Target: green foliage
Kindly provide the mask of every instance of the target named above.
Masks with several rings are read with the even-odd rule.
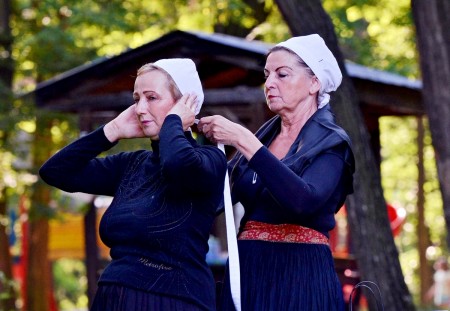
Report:
[[[47,0],[43,1],[13,0],[12,33],[14,40],[12,55],[15,65],[13,93],[18,94],[32,90],[37,83],[98,58],[114,56],[129,48],[136,48],[174,29],[188,30],[215,31],[270,42],[280,42],[291,35],[273,0],[164,0],[152,1],[130,0]],[[396,72],[415,79],[419,76],[415,39],[410,10],[410,0],[324,0],[322,4],[331,17],[343,51],[347,59],[366,66]],[[382,163],[382,183],[387,201],[405,208],[409,216],[397,241],[400,251],[402,265],[408,285],[416,292],[417,278],[414,273],[418,265],[416,227],[417,160],[416,125],[414,118],[397,118],[387,117],[380,120]],[[32,102],[14,99],[10,90],[3,88],[0,92],[9,96],[0,96],[0,189],[7,186],[22,194],[26,186],[36,181],[35,171],[18,170],[16,164],[18,159],[27,159],[26,151],[12,148],[22,133],[34,135],[36,117],[45,116],[53,153],[78,136],[76,119],[67,116],[36,110]],[[424,187],[426,194],[426,221],[430,226],[431,239],[436,247],[430,250],[430,255],[443,253],[445,229],[431,139],[428,133],[425,153],[425,162],[427,177]],[[55,287],[61,309],[85,306],[85,284],[80,284],[78,275],[84,275],[80,262],[58,261],[55,265]],[[148,148],[150,142],[143,140],[121,142],[115,150],[128,150],[136,148]],[[34,213],[52,215],[52,207],[36,205]],[[66,197],[54,194],[53,199],[60,204],[72,206],[73,202]]]
[[[405,280],[413,294],[419,295],[419,281],[417,273],[419,261],[417,234],[417,210],[418,176],[418,153],[417,130],[417,117],[382,117],[380,121],[380,137],[382,162],[381,167],[382,183],[385,199],[395,206],[405,208],[407,212],[407,218],[400,235],[396,240],[400,255],[400,260],[405,276]],[[445,241],[446,232],[443,214],[443,205],[438,182],[435,164],[433,148],[431,142],[431,136],[425,121],[424,156],[425,178],[424,188],[425,202],[425,222],[430,231],[432,246],[427,249],[427,257],[432,263],[438,256],[447,253]]]
[[[394,1],[388,0],[372,1],[350,0],[325,0],[323,5],[331,17],[340,41],[340,45],[346,58],[360,64],[374,68],[395,72],[413,78],[419,77],[418,57],[415,45],[415,33],[411,15],[410,0],[402,0]]]
[[[4,272],[0,270],[0,287],[3,291],[0,291],[0,310],[4,311],[3,301],[11,298],[12,297],[16,297],[16,294],[19,286],[17,282],[13,280],[9,279],[5,276]],[[13,311],[11,310],[4,310],[7,311]]]
[[[54,289],[54,294],[60,310],[70,310],[82,308],[87,308],[88,300],[86,295],[87,287],[87,280],[84,262],[80,260],[65,258],[57,260],[53,263]]]
[[[245,1],[237,0],[164,0],[148,2],[137,0],[121,1],[117,0],[93,2],[89,0],[75,1],[50,0],[37,2],[18,0],[14,2],[14,14],[11,22],[14,38],[13,57],[18,65],[15,73],[17,90],[30,90],[34,85],[27,83],[18,83],[26,77],[31,77],[36,81],[41,81],[101,56],[113,56],[129,48],[137,47],[174,29],[212,31],[267,40],[278,41],[288,35],[288,30],[272,1],[249,0]]]
[[[40,2],[31,2],[23,0],[15,0],[14,5],[14,13],[12,23],[15,41],[13,55],[18,65],[16,72],[16,80],[31,76],[40,81],[100,56],[110,56],[118,54],[128,48],[134,48],[156,38],[173,29],[198,30],[209,32],[215,31],[272,42],[280,41],[289,36],[289,31],[273,1],[244,0],[205,0],[177,1],[163,0],[146,3],[139,0],[118,1],[118,0],[93,2],[88,0],[76,1],[49,0]],[[331,16],[343,50],[347,58],[361,64],[404,74],[411,77],[418,77],[417,57],[409,4],[409,0],[392,1],[388,0],[375,1],[342,0],[338,1],[324,0],[324,7]],[[31,87],[27,83],[19,87]]]

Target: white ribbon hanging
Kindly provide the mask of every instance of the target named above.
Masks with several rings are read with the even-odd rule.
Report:
[[[225,214],[226,226],[227,239],[228,251],[229,258],[228,259],[229,266],[230,288],[233,301],[236,311],[241,311],[241,299],[240,276],[240,270],[238,250],[237,244],[236,229],[234,219],[233,207],[232,205],[229,181],[228,169],[225,176],[224,195]],[[225,153],[225,149],[223,144],[218,144],[218,148]]]

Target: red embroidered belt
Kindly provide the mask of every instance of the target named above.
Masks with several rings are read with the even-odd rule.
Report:
[[[238,237],[239,240],[260,240],[272,242],[298,243],[319,244],[324,244],[328,245],[328,238],[323,234],[315,230],[303,226],[288,224],[279,224],[277,225],[254,221],[248,221],[245,225],[243,230]]]

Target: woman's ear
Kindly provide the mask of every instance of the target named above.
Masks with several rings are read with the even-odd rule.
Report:
[[[313,76],[312,79],[310,89],[310,93],[313,94],[319,92],[320,88],[321,88],[321,84],[317,76]]]

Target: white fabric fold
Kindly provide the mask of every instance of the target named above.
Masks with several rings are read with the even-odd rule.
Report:
[[[236,311],[241,311],[241,298],[240,275],[240,267],[236,231],[233,209],[230,190],[228,170],[227,169],[225,178],[224,193],[225,216],[226,224],[227,243],[228,251],[228,260],[229,268],[230,286],[231,294]],[[225,153],[225,149],[223,144],[218,144],[218,148]]]
[[[204,99],[204,95],[202,85],[195,64],[191,59],[187,58],[173,58],[171,59],[162,59],[155,62],[154,65],[158,66],[167,72],[172,78],[176,84],[182,95],[189,93],[194,93],[197,97],[197,106],[195,112],[195,116],[199,113],[203,103]]]

